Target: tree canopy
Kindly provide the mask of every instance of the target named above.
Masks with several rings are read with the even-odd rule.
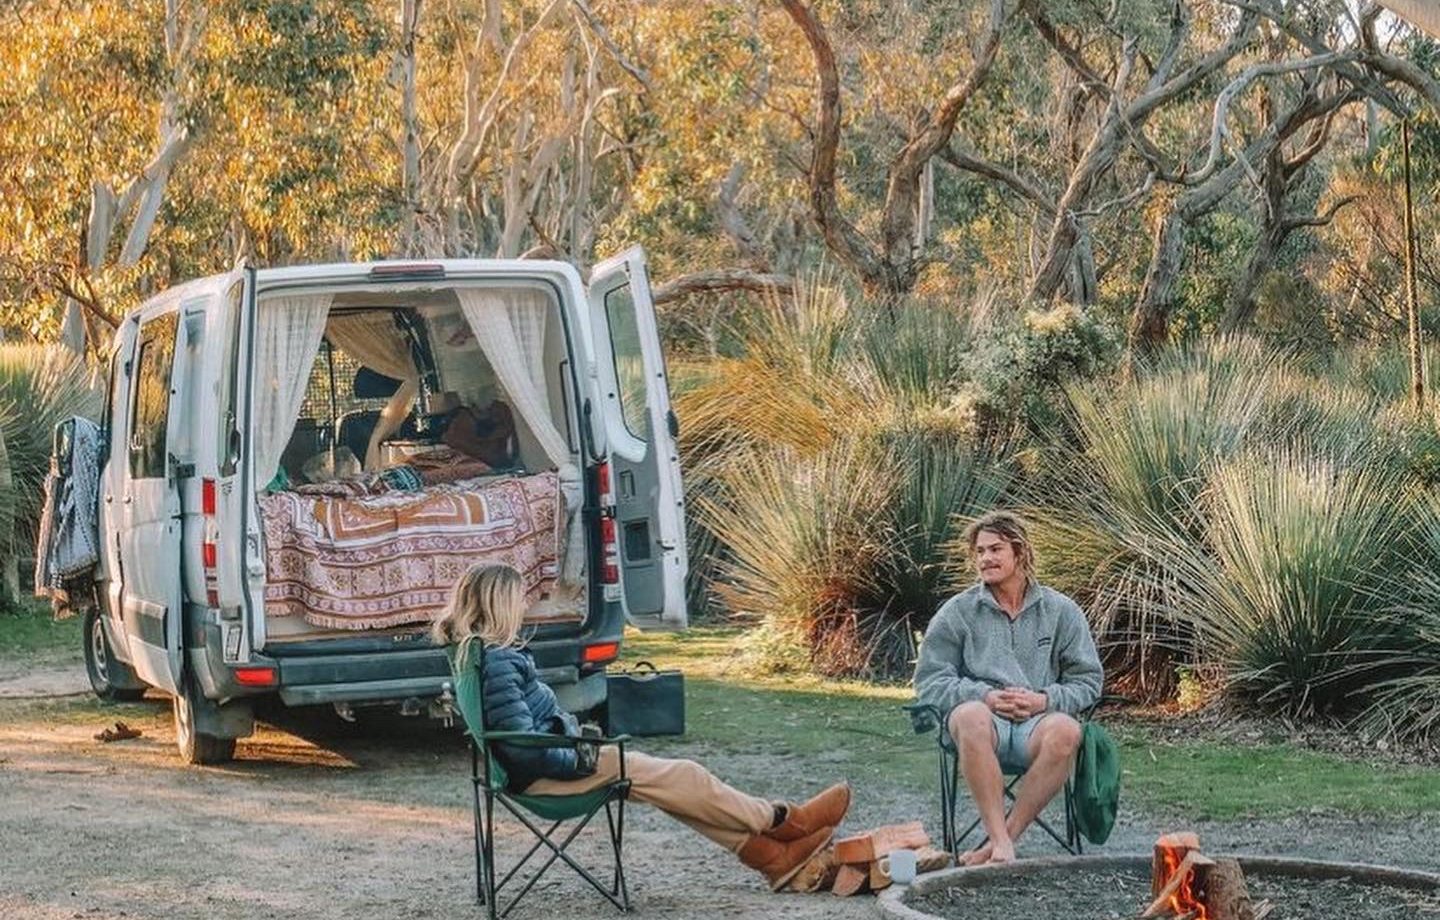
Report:
[[[549,255],[587,265],[633,241],[648,246],[660,300],[682,314],[725,292],[787,290],[805,267],[826,260],[880,299],[1002,293],[1010,303],[1067,301],[1125,324],[1139,347],[1179,335],[1260,326],[1359,337],[1391,334],[1402,312],[1395,300],[1397,123],[1413,117],[1421,200],[1435,187],[1436,46],[1375,6],[1274,0],[953,0],[892,3],[873,0],[701,0],[684,4],[614,0],[179,0],[24,0],[0,15],[6,66],[0,70],[0,288],[7,337],[51,340],[82,325],[93,339],[143,295],[247,257],[261,264],[410,255]],[[1422,254],[1422,300],[1435,299],[1440,271]],[[1433,236],[1436,219],[1421,209],[1422,242]]]

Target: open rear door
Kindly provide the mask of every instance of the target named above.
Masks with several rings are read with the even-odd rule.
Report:
[[[637,246],[595,267],[589,287],[589,301],[601,382],[620,559],[622,593],[627,620],[643,629],[678,629],[688,625],[685,584],[688,566],[685,536],[684,501],[677,446],[678,424],[671,407],[665,367],[646,271],[644,253]]]
[[[185,381],[186,329],[175,303],[141,316],[136,338],[121,477],[119,554],[123,579],[120,592],[121,617],[135,672],[147,683],[173,693],[178,692],[181,669],[182,588],[180,567],[181,509],[175,445],[184,426],[181,382]]]

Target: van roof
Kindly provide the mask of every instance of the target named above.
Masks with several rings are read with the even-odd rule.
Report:
[[[372,280],[370,275],[376,268],[410,266],[442,269],[446,279],[514,278],[518,279],[549,278],[565,286],[582,287],[580,276],[572,263],[555,260],[506,259],[401,259],[353,262],[306,264],[257,270],[257,288],[262,295],[267,288],[303,283],[337,283]],[[213,294],[225,287],[234,276],[234,272],[203,277],[173,286],[149,298],[130,312],[130,316],[148,310],[161,302]]]

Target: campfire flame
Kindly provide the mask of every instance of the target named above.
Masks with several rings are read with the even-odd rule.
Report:
[[[1194,920],[1210,920],[1206,907],[1195,890],[1195,873],[1187,868],[1185,876],[1176,891],[1170,898],[1167,907],[1174,917],[1190,917]],[[1159,851],[1164,869],[1164,880],[1168,882],[1181,867],[1183,859],[1181,848],[1165,847]]]

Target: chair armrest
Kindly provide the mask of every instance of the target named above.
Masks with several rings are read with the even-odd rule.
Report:
[[[480,739],[487,743],[497,743],[510,744],[522,747],[545,748],[554,748],[575,747],[582,743],[603,745],[608,744],[622,745],[631,740],[630,734],[610,737],[584,737],[528,732],[489,731],[480,733]]]

